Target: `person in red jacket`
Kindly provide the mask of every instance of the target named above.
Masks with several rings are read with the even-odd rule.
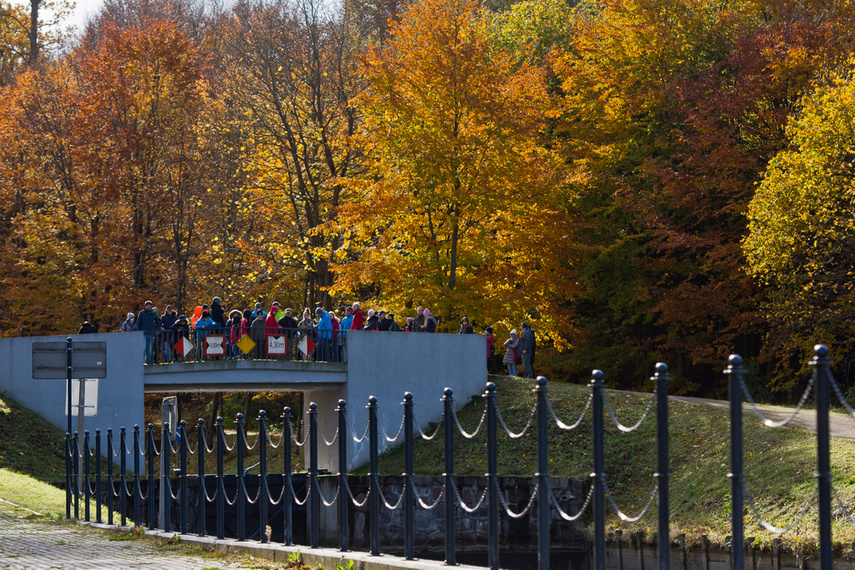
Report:
[[[364,317],[358,302],[354,302],[352,307],[353,311],[353,318],[350,329],[353,330],[362,330],[364,325]]]

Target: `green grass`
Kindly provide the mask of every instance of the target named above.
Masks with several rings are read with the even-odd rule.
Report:
[[[730,533],[730,431],[728,411],[703,405],[671,401],[669,406],[671,534],[686,533],[688,544],[698,544],[703,533],[721,545]],[[814,544],[818,538],[815,483],[816,459],[816,435],[797,428],[765,428],[753,414],[744,414],[744,453],[746,485],[766,520],[782,528],[796,521],[806,502],[813,506],[804,521],[782,538],[789,546]],[[655,404],[639,430],[622,434],[605,411],[605,469],[609,490],[621,510],[634,517],[647,503],[655,484],[653,475],[656,470],[656,418]],[[550,419],[549,438],[549,475],[583,479],[587,490],[592,469],[591,414],[589,409],[578,428],[562,432]],[[528,421],[535,401],[532,381],[497,376],[497,402],[509,428],[518,433]],[[533,425],[522,439],[510,439],[499,426],[499,470],[500,475],[531,477],[537,470],[536,431]],[[855,514],[855,440],[833,438],[831,452],[835,494]],[[590,387],[551,382],[548,392],[555,412],[566,425],[575,422],[583,412],[591,392]],[[486,472],[486,438],[484,429],[471,441],[457,434],[454,441],[455,475],[480,476]],[[606,390],[606,398],[623,425],[633,425],[641,418],[651,400],[651,396]],[[417,474],[438,475],[444,472],[444,444],[441,433],[431,441],[416,440],[415,461]],[[623,530],[624,537],[642,529],[650,540],[655,540],[657,515],[654,508],[637,524],[623,523],[607,506],[607,523],[610,530]],[[855,528],[835,502],[833,531],[838,550],[855,539]],[[471,433],[481,420],[485,403],[478,397],[457,414],[463,428]],[[380,473],[401,474],[404,463],[403,448],[397,448],[381,457]],[[765,545],[777,536],[763,529],[746,506],[745,536],[755,536]],[[434,425],[421,427],[432,434]]]
[[[65,480],[65,437],[63,432],[33,412],[19,405],[5,395],[0,395],[0,467],[16,472],[30,474],[39,480],[47,482],[59,482]]]

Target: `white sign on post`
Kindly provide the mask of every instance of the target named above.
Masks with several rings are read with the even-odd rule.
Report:
[[[212,334],[205,337],[206,345],[206,356],[225,356],[225,335],[214,335]]]
[[[98,395],[98,385],[99,379],[95,378],[89,378],[87,379],[72,379],[71,384],[71,416],[78,416],[78,411],[80,407],[79,394],[80,396],[80,383],[84,382],[84,392],[83,409],[85,417],[97,417]],[[68,398],[69,396],[67,392],[66,397],[66,410],[68,410]]]
[[[267,340],[268,340],[268,354],[275,354],[282,355],[286,354],[286,337],[277,337],[269,336]]]

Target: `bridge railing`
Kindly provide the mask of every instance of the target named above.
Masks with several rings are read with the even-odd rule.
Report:
[[[67,477],[67,517],[82,518],[91,520],[90,503],[95,503],[96,522],[101,522],[101,506],[108,507],[108,524],[114,524],[114,511],[118,509],[121,525],[133,524],[169,531],[268,542],[295,543],[295,511],[306,513],[304,546],[319,548],[322,513],[335,514],[339,550],[344,553],[352,547],[351,513],[355,510],[366,513],[370,554],[380,555],[380,518],[397,512],[404,530],[401,547],[407,559],[414,559],[418,539],[428,533],[416,526],[418,512],[440,509],[445,545],[445,562],[456,564],[456,532],[463,514],[480,513],[486,517],[484,540],[490,568],[500,568],[500,531],[512,520],[530,516],[536,530],[538,569],[549,568],[551,527],[556,519],[572,524],[588,520],[593,523],[593,569],[605,569],[606,509],[611,508],[622,521],[638,522],[653,509],[657,510],[658,567],[667,570],[670,564],[669,494],[668,367],[660,362],[651,378],[656,387],[640,420],[631,426],[622,424],[609,403],[602,371],[593,371],[588,401],[578,418],[560,419],[550,400],[545,377],[538,378],[533,391],[536,398],[526,424],[515,432],[508,426],[496,400],[496,385],[488,383],[482,395],[483,414],[475,429],[467,432],[455,413],[452,389],[444,390],[442,422],[428,434],[417,419],[412,393],[404,393],[401,425],[392,437],[379,419],[377,398],[367,400],[368,421],[363,430],[349,424],[347,402],[338,401],[338,426],[331,438],[319,426],[317,404],[309,404],[305,428],[294,430],[292,410],[285,408],[279,421],[260,411],[257,439],[250,443],[243,415],[237,415],[235,435],[227,435],[223,418],[217,418],[213,442],[206,439],[206,426],[201,418],[194,428],[181,421],[177,439],[171,440],[170,426],[163,424],[159,446],[151,423],[144,432],[136,425],[130,437],[123,427],[116,444],[112,430],[107,430],[105,446],[99,430],[91,441],[90,433],[66,435],[69,466]],[[635,515],[621,512],[610,489],[605,469],[604,425],[609,418],[622,433],[638,429],[655,409],[657,446],[656,471],[651,473],[648,503]],[[828,415],[829,393],[833,390],[851,415],[855,416],[830,374],[827,348],[818,344],[813,362],[814,374],[799,407],[803,405],[812,389],[816,390],[818,456],[817,465],[820,569],[831,570],[831,482]],[[744,570],[744,520],[745,476],[742,465],[742,398],[753,404],[744,379],[741,357],[733,355],[726,371],[731,383],[731,450],[732,569]],[[593,458],[587,490],[571,496],[558,490],[549,469],[551,455],[561,449],[560,441],[550,440],[550,427],[562,433],[579,429],[590,424]],[[537,471],[532,474],[530,492],[512,496],[501,484],[498,470],[499,436],[515,440],[528,436],[537,438]],[[474,438],[485,429],[484,462],[487,471],[479,490],[455,475],[455,437]],[[318,449],[323,445],[337,448],[339,466],[347,466],[350,440],[369,447],[368,477],[359,490],[346,470],[326,475],[319,470]],[[414,458],[416,440],[444,438],[443,475],[440,482],[426,491],[417,485]],[[380,443],[404,445],[404,472],[397,487],[381,483],[378,467]],[[295,472],[291,457],[295,447],[305,447],[306,471]],[[236,475],[224,475],[224,459],[228,451],[236,454]],[[256,450],[258,475],[250,475],[245,462],[249,450]],[[787,532],[764,521],[749,495],[749,507],[766,528],[774,532]],[[278,465],[271,465],[266,457],[271,450],[280,450]],[[106,479],[97,460],[103,455],[110,459]],[[271,435],[270,423],[281,421],[281,436]],[[216,458],[215,474],[208,465],[210,455]],[[227,511],[234,513],[234,523],[226,525]],[[113,472],[113,458],[119,459],[118,475]],[[195,469],[189,466],[189,458],[196,454]],[[786,424],[765,420],[770,427]],[[77,464],[84,461],[79,481]],[[194,447],[190,443],[192,430],[196,432]],[[253,513],[248,524],[247,509]]]
[[[193,328],[184,331],[170,330],[143,333],[146,338],[143,360],[151,364],[165,364],[214,360],[259,360],[347,362],[347,348],[346,337],[349,332],[336,329],[303,329],[279,327],[239,327],[219,327]]]

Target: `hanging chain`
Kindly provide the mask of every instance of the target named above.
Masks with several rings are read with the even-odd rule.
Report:
[[[547,408],[559,428],[563,430],[571,430],[575,429],[580,425],[592,403],[593,399],[593,393],[591,393],[588,398],[586,405],[576,422],[569,424],[564,424],[557,416],[554,410],[550,399],[547,397]]]
[[[471,434],[466,432],[461,425],[456,412],[452,408],[452,416],[457,427],[461,434],[467,439],[473,439],[479,432],[484,423],[486,417],[487,411],[486,401],[482,415],[478,424],[475,430]]]
[[[605,481],[603,480],[604,490],[612,508],[614,511],[622,521],[632,523],[636,522],[645,516],[652,505],[656,497],[656,493],[658,489],[658,480],[656,483],[650,494],[648,502],[637,516],[633,517],[627,515],[622,512],[614,500]]]
[[[765,417],[761,410],[757,406],[753,400],[743,378],[741,384],[743,392],[754,413],[767,427],[774,428],[783,426],[790,422],[799,412],[806,403],[815,381],[815,375],[811,375],[809,382],[797,406],[791,415],[784,420],[779,422],[773,421]]]
[[[742,484],[746,499],[751,510],[758,521],[766,530],[776,534],[783,534],[793,529],[801,523],[810,509],[810,503],[806,503],[795,522],[784,528],[777,527],[768,522],[764,519],[756,506],[752,496],[747,490],[744,484]]]
[[[320,485],[318,487],[318,493],[322,501],[325,506],[329,507],[335,504],[339,497],[340,493],[340,483],[336,488],[336,492],[334,497],[332,501],[328,501],[324,496]]]
[[[532,405],[532,409],[527,422],[523,429],[518,433],[513,433],[508,427],[501,412],[500,406],[496,406],[497,416],[501,425],[507,434],[512,439],[518,439],[525,435],[530,426],[531,426],[537,410],[537,401]]]
[[[401,423],[398,430],[397,434],[394,438],[390,438],[387,433],[385,429],[385,425],[381,425],[381,430],[383,434],[385,441],[389,443],[395,443],[401,435],[403,431],[406,417],[402,417]]]
[[[504,495],[502,492],[498,493],[500,501],[507,515],[515,519],[519,519],[525,516],[531,508],[534,503],[536,497],[539,489],[539,481],[537,481],[534,489],[531,494],[529,501],[525,508],[521,512],[517,513],[513,512]]]
[[[376,482],[380,498],[386,508],[393,511],[398,509],[402,505],[405,493],[404,492],[406,488],[406,481],[399,495],[398,502],[393,506],[387,499],[383,492],[377,475],[373,475],[373,477]]]
[[[554,490],[550,487],[550,494],[549,496],[550,500],[555,507],[562,519],[566,521],[573,522],[579,519],[585,512],[593,496],[595,486],[591,485],[587,496],[582,506],[579,510],[576,515],[569,515],[562,510],[556,498],[555,499]]]
[[[429,441],[435,438],[439,431],[441,426],[441,423],[437,425],[437,426],[433,434],[428,437],[424,432],[417,419],[414,414],[413,418],[415,425],[421,436],[424,440]]]
[[[339,428],[337,427],[334,435],[332,440],[327,440],[322,429],[320,421],[317,424],[317,428],[322,440],[327,447],[334,445],[338,438],[339,434]]]
[[[459,490],[453,478],[452,479],[452,485],[455,497],[460,507],[465,511],[470,514],[476,512],[482,505],[486,499],[487,493],[489,486],[485,487],[479,499],[476,503],[474,507],[468,507],[463,500],[459,492]]]
[[[612,420],[621,432],[628,433],[638,429],[644,421],[652,408],[652,405],[655,400],[655,395],[651,393],[648,404],[644,412],[638,422],[632,426],[628,427],[621,423],[613,412],[610,405],[605,391],[603,391],[603,400],[606,408]]]
[[[346,479],[346,487],[347,493],[353,505],[354,505],[358,508],[363,508],[367,504],[370,494],[370,488],[367,492],[362,502],[357,501],[352,492],[349,485]]]

